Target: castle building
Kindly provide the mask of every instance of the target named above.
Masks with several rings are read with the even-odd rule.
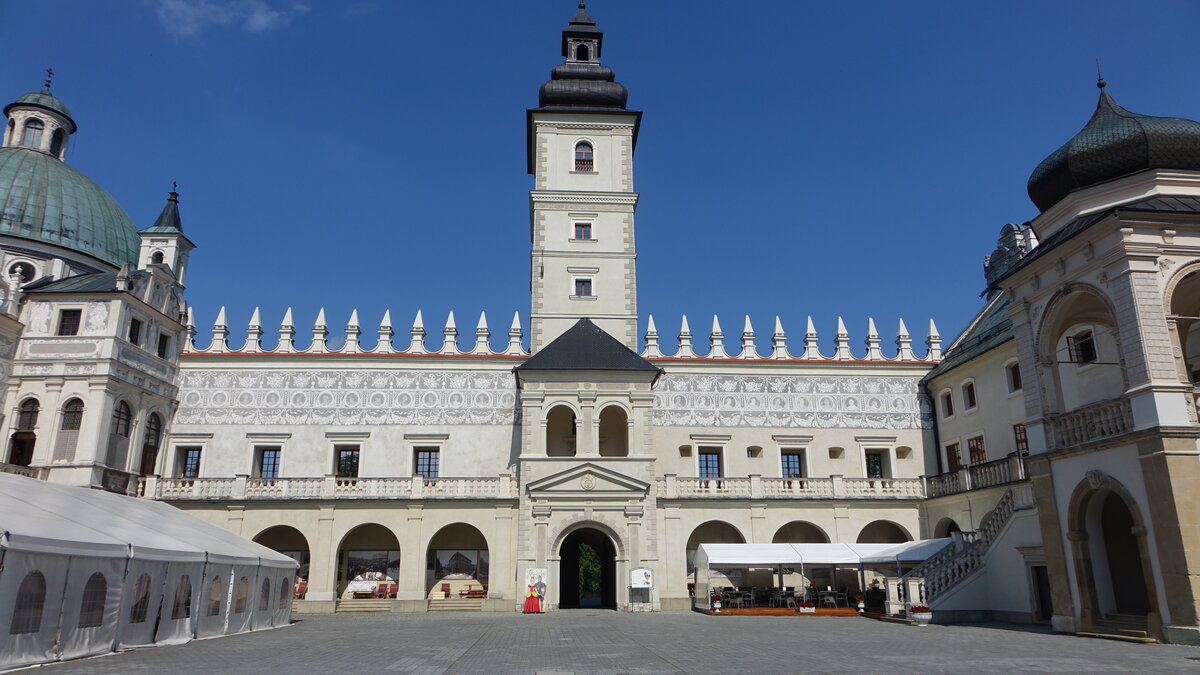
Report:
[[[953,544],[908,571],[874,573],[899,602],[931,604],[943,620],[1049,621],[1055,629],[1200,643],[1194,575],[1200,548],[1189,488],[1198,469],[1197,380],[1200,370],[1200,123],[1129,113],[1102,90],[1096,113],[1079,134],[1037,166],[1028,189],[1041,214],[1029,223],[1005,226],[985,266],[986,305],[946,351],[932,321],[921,349],[901,320],[891,348],[869,318],[861,348],[839,318],[832,353],[823,353],[811,318],[800,335],[785,333],[781,318],[761,337],[748,318],[728,343],[716,316],[705,341],[681,318],[676,351],[664,353],[653,316],[638,336],[635,157],[641,113],[627,108],[629,93],[602,62],[603,34],[582,4],[562,34],[562,57],[526,117],[531,242],[528,334],[517,312],[498,350],[485,315],[462,340],[453,313],[432,337],[421,313],[400,337],[389,313],[367,328],[354,310],[342,335],[333,338],[323,310],[309,336],[288,311],[277,333],[253,313],[243,344],[232,344],[225,311],[201,340],[182,296],[189,251],[174,191],[156,222],[139,232],[110,195],[64,163],[74,120],[47,88],[9,104],[0,162],[0,247],[5,278],[0,334],[6,471],[162,500],[293,557],[302,564],[299,611],[466,609],[520,611],[529,587],[545,584],[544,609],[594,606],[633,611],[689,609],[696,547],[706,543],[891,543],[948,536]],[[784,573],[789,583],[860,587],[863,572],[818,568]],[[721,569],[722,584],[770,586],[772,569]],[[383,597],[356,601],[364,582],[385,580]],[[595,582],[580,579],[581,559],[600,566]]]

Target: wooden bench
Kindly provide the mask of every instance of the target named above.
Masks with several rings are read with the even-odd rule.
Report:
[[[480,598],[487,599],[487,590],[486,586],[481,586],[477,588],[475,584],[469,584],[467,589],[459,591],[459,598]]]

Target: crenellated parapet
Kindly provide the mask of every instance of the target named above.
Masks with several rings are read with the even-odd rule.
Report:
[[[776,315],[769,351],[763,355],[756,345],[756,335],[749,316],[745,317],[740,341],[741,349],[734,356],[729,352],[718,318],[714,314],[707,352],[697,353],[686,315],[682,317],[677,350],[672,354],[664,353],[653,316],[648,317],[648,324],[642,356],[648,359],[731,360],[841,362],[923,362],[936,363],[942,359],[941,336],[931,318],[925,343],[928,349],[923,357],[915,354],[912,348],[912,338],[903,319],[900,319],[895,339],[896,350],[894,355],[885,354],[881,338],[873,318],[868,318],[864,352],[856,354],[852,349],[850,334],[842,318],[838,316],[834,341],[834,352],[829,355],[822,354],[818,344],[818,334],[811,316],[807,317],[806,330],[800,346],[794,355],[788,347],[788,338],[783,328],[780,318]]]
[[[211,340],[206,347],[197,346],[194,318],[189,307],[186,322],[186,337],[183,354],[287,354],[308,355],[331,354],[387,354],[473,356],[527,356],[528,352],[523,345],[524,333],[518,312],[514,314],[508,334],[509,340],[502,350],[493,349],[490,342],[491,334],[485,313],[481,313],[475,328],[475,343],[467,350],[458,345],[459,333],[452,310],[442,330],[443,336],[440,346],[431,345],[426,342],[426,331],[422,312],[418,310],[411,328],[408,345],[398,349],[394,341],[394,333],[390,310],[385,312],[379,324],[374,345],[363,345],[362,327],[357,310],[352,310],[344,332],[345,337],[340,347],[331,346],[330,332],[324,308],[320,309],[312,329],[308,347],[298,347],[296,343],[296,327],[291,307],[286,310],[278,331],[278,337],[273,348],[265,344],[260,308],[255,308],[247,326],[245,340],[240,348],[230,348],[226,309],[221,307],[211,330]]]

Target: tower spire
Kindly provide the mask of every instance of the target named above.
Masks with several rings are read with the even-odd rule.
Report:
[[[43,93],[50,93],[51,86],[53,77],[55,74],[52,68],[47,68],[46,70],[47,76],[44,82],[44,86]]]

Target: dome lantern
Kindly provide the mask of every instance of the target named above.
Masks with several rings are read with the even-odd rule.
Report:
[[[27,93],[5,107],[3,111],[7,118],[1,147],[24,147],[46,153],[60,160],[65,160],[69,136],[78,129],[65,105],[49,92],[54,71],[47,68],[47,76],[42,91]]]

